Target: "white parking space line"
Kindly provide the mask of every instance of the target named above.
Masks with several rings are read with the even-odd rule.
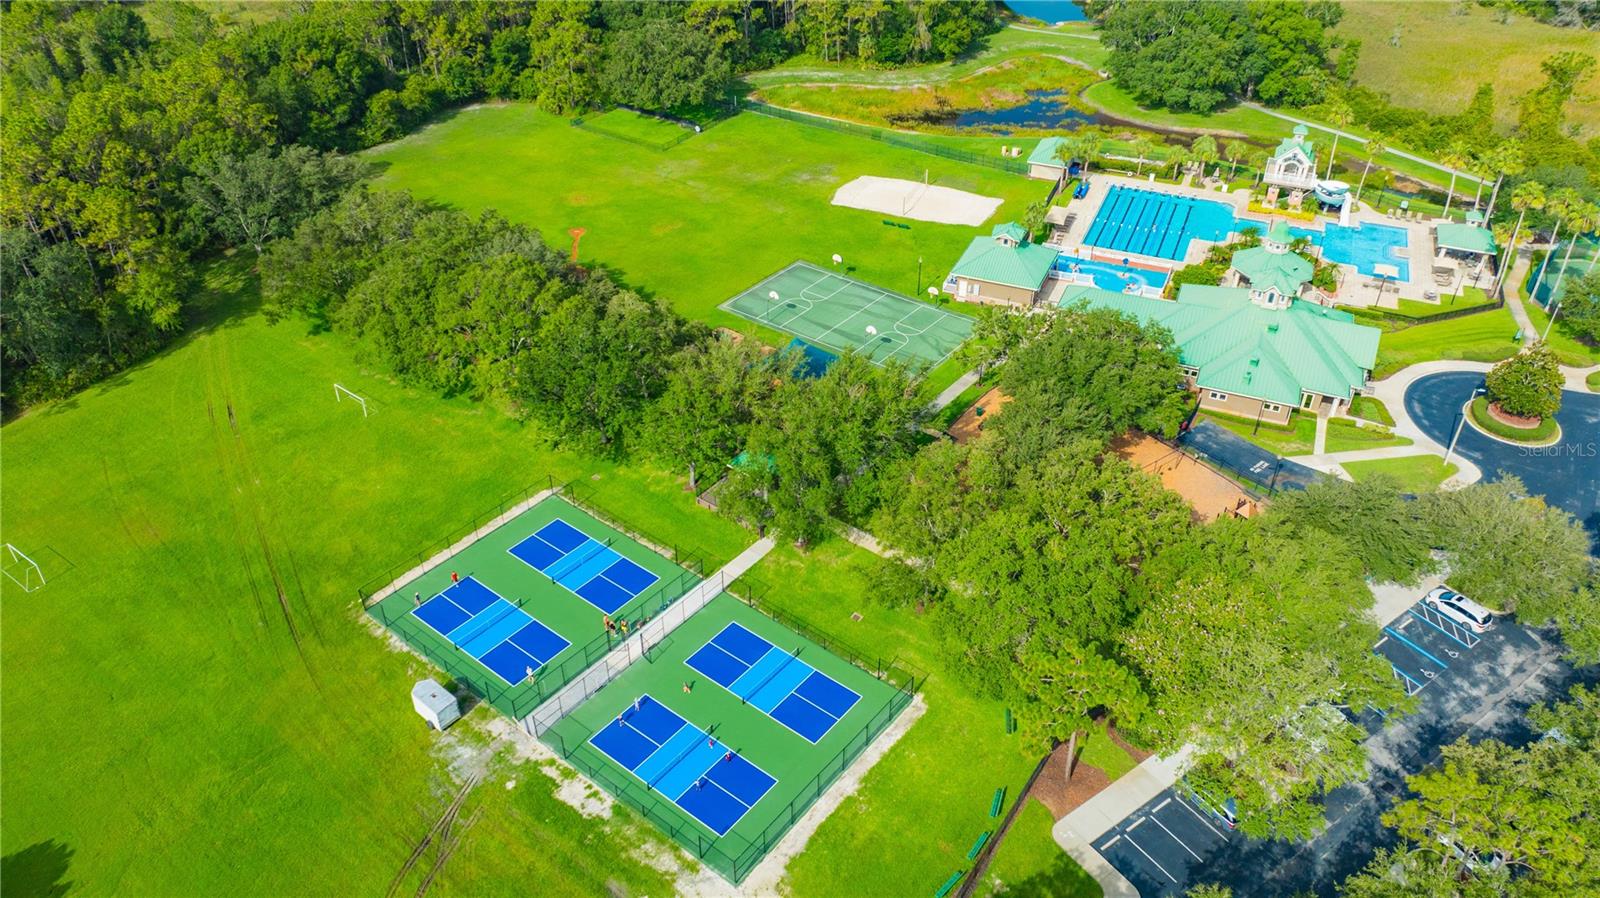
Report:
[[[1179,881],[1137,843],[1129,834],[1123,837],[1132,845],[1158,869],[1174,883]]]
[[[1199,811],[1188,802],[1178,798],[1178,803],[1187,809],[1204,825],[1220,837],[1225,839],[1227,837],[1219,830]]]
[[[1197,860],[1202,860],[1202,858],[1180,838],[1162,823],[1159,819],[1152,817],[1151,819],[1156,825],[1161,827],[1166,832],[1192,856]]]

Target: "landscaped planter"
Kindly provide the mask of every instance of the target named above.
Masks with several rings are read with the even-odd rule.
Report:
[[[1475,427],[1486,434],[1510,442],[1541,445],[1553,442],[1559,438],[1560,428],[1553,416],[1540,419],[1515,416],[1500,410],[1497,405],[1489,403],[1485,397],[1480,396],[1472,401],[1469,415]]]

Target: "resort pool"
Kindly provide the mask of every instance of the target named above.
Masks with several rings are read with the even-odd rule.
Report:
[[[1116,185],[1110,189],[1084,240],[1086,244],[1110,250],[1176,260],[1184,258],[1192,239],[1221,242],[1235,229],[1235,219],[1229,206],[1218,202]]]
[[[1153,271],[1089,259],[1078,259],[1063,254],[1056,259],[1055,270],[1072,280],[1074,274],[1078,283],[1084,283],[1084,278],[1091,280],[1094,286],[1100,289],[1117,292],[1136,292],[1128,288],[1138,288],[1137,292],[1143,292],[1147,289],[1158,292],[1165,287],[1169,276],[1167,272]]]
[[[1368,223],[1353,227],[1343,227],[1333,222],[1325,226],[1319,240],[1313,235],[1313,242],[1320,246],[1324,260],[1354,266],[1361,274],[1372,276],[1376,274],[1374,266],[1388,263],[1398,269],[1400,281],[1410,280],[1408,261],[1396,251],[1408,247],[1408,233],[1404,228]]]

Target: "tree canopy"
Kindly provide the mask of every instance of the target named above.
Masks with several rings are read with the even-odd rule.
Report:
[[[1506,412],[1516,416],[1542,418],[1554,414],[1560,407],[1562,390],[1565,381],[1554,353],[1545,344],[1538,344],[1495,365],[1486,376],[1487,398]]]
[[[1144,3],[1131,0],[1100,0],[1086,5],[1101,23],[1101,42],[1112,51],[1107,64],[1117,84],[1142,105],[1186,112],[1209,112],[1238,99],[1258,99],[1271,105],[1302,106],[1322,101],[1332,78],[1329,51],[1336,45],[1331,30],[1343,15],[1337,3],[1321,0],[1306,2],[1252,3],[1236,0],[1202,3]]]

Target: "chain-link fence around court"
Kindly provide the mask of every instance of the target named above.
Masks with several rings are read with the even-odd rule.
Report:
[[[830,756],[790,802],[776,812],[765,828],[753,838],[731,834],[716,838],[671,803],[620,770],[589,743],[595,733],[568,718],[558,730],[543,730],[541,738],[577,769],[618,800],[631,807],[713,869],[735,883],[742,881],[801,817],[910,703],[926,677],[916,667],[898,659],[875,660],[760,602],[752,586],[742,583],[728,584],[727,592],[743,603],[895,688],[892,694],[834,755]],[[646,657],[661,639],[651,640],[648,631],[636,637],[641,657]],[[667,614],[692,615],[696,609],[684,605],[681,612],[669,610]]]

